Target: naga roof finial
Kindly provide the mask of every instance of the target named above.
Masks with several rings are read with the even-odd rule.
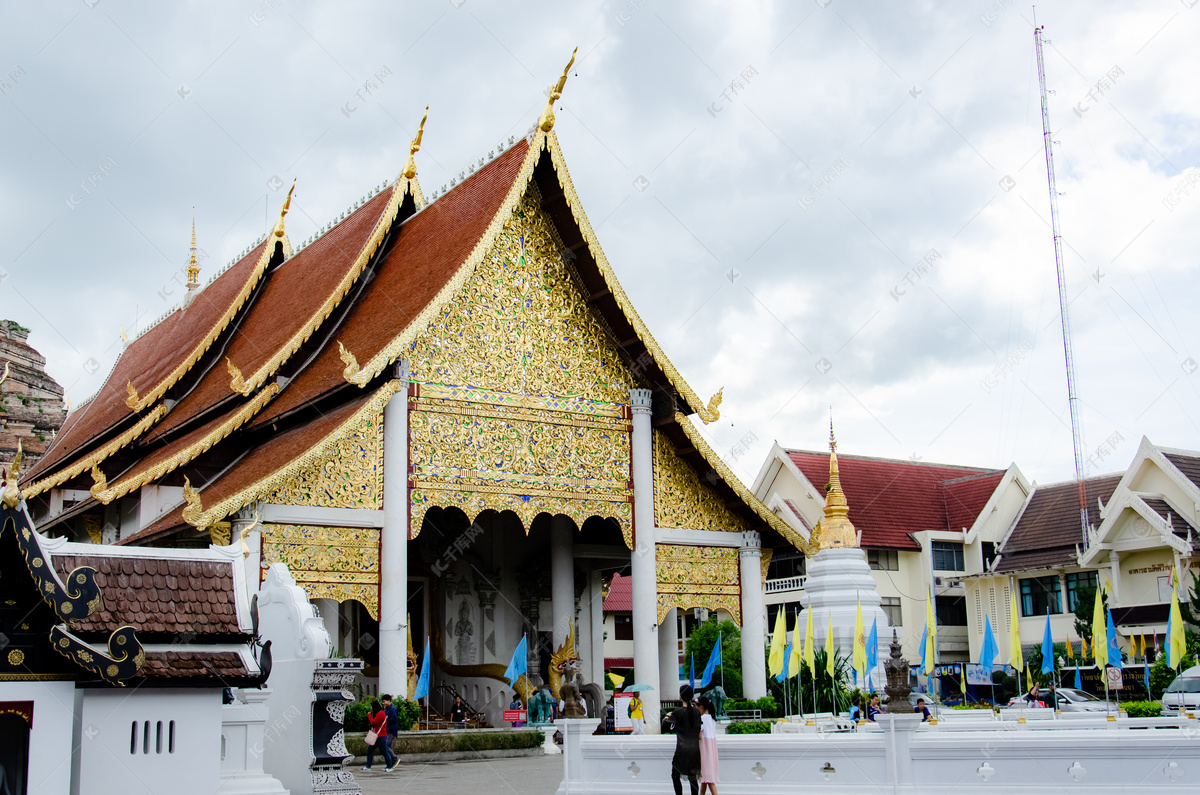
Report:
[[[569,61],[555,86],[550,91],[547,103],[539,119],[537,126],[544,132],[550,132],[555,124],[554,104],[561,96],[567,80],[569,70],[574,62],[579,47],[576,47]]]
[[[425,109],[425,113],[420,123],[416,136],[412,139],[408,156],[406,163],[402,172],[402,176],[410,180],[415,178],[417,171],[415,161],[415,153],[420,149],[423,136],[423,131],[424,125],[428,117],[429,107],[428,104]]]
[[[195,213],[193,208],[193,212],[191,237],[189,263],[187,269],[187,282],[186,287],[189,292],[196,290],[199,286],[199,267],[197,259],[197,249],[195,225]]]
[[[290,204],[296,183],[295,178],[293,183],[281,208],[278,219],[273,231],[273,237],[282,240],[286,233],[285,228],[285,217],[290,208]]]

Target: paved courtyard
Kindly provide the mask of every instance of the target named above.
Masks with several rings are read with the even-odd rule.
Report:
[[[553,795],[562,779],[563,764],[561,756],[529,757],[398,764],[392,773],[384,774],[382,765],[377,765],[366,773],[354,767],[354,774],[365,795],[405,792],[414,792],[426,795],[501,795],[508,794]]]

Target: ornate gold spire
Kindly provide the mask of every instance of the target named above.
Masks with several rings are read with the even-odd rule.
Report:
[[[427,104],[424,116],[421,121],[416,135],[412,140],[410,144],[410,149],[406,163],[402,172],[402,176],[410,180],[415,178],[417,171],[415,161],[415,153],[420,149],[423,136],[423,131],[424,125],[428,117],[429,106]]]
[[[719,407],[723,400],[723,387],[709,399],[707,405],[699,407],[697,411],[697,415],[705,424],[709,424],[720,419],[720,412]]]
[[[578,48],[576,47],[568,63],[564,69],[555,87],[551,89],[547,103],[538,122],[538,127],[545,132],[551,131],[555,123],[554,104],[561,96],[567,80],[569,70],[574,62]]]
[[[282,240],[286,234],[285,225],[285,217],[290,208],[290,203],[296,183],[295,178],[293,183],[281,208],[280,213],[272,234],[275,239]]]
[[[196,254],[197,250],[194,208],[193,213],[191,237],[189,262],[187,270],[187,282],[186,286],[189,292],[199,288],[199,267]]]
[[[824,518],[822,522],[821,548],[854,548],[858,546],[857,532],[848,518],[848,502],[841,485],[836,452],[836,442],[831,419],[830,426],[830,447],[829,482],[825,499]]]

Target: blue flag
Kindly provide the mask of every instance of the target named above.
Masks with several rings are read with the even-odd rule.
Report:
[[[1172,619],[1170,613],[1168,613],[1168,623],[1163,646],[1163,654],[1169,667],[1171,656]],[[1156,640],[1157,643],[1157,636],[1155,636]]]
[[[1055,668],[1054,649],[1049,613],[1047,613],[1043,639],[1041,650],[1042,654],[1041,674],[1052,674]]]
[[[1082,662],[1076,666],[1075,673],[1074,685],[1076,690],[1082,690],[1081,671]]]
[[[515,649],[509,664],[504,674],[504,678],[508,680],[509,685],[515,687],[518,678],[523,674],[527,674],[527,639],[523,635]]]
[[[776,677],[777,681],[782,682],[791,676],[790,667],[792,652],[792,642],[789,640],[785,648],[784,657],[784,667]]]
[[[1123,668],[1123,657],[1117,642],[1117,635],[1110,607],[1107,611],[1107,640],[1109,664],[1118,668]]]
[[[1150,665],[1148,662],[1144,664],[1144,683],[1147,693],[1147,699],[1154,698],[1151,694],[1150,671]]]
[[[921,664],[920,671],[924,673],[926,666],[926,655],[927,645],[926,640],[928,636],[928,621],[926,623],[922,633],[921,654]]]
[[[689,684],[692,688],[694,692],[695,689],[695,681],[694,660],[694,656],[689,658],[689,662],[690,666],[689,671]]]
[[[701,688],[707,687],[710,684],[717,666],[722,664],[722,651],[721,636],[719,635],[702,675]]]
[[[430,649],[430,642],[427,635],[424,657],[422,661],[422,667],[414,693],[411,700],[415,700],[428,696],[429,692],[429,677],[431,664]]]
[[[870,682],[870,674],[878,664],[878,648],[877,617],[873,622],[872,629],[868,637],[866,646],[868,682]]]
[[[992,629],[990,623],[990,616],[985,615],[985,624],[983,641],[979,659],[979,664],[983,667],[990,678],[992,672],[994,667],[994,661],[998,653],[998,646]]]

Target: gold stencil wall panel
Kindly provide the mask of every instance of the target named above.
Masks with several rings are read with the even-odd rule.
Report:
[[[272,563],[285,563],[296,580],[311,598],[330,598],[339,601],[354,599],[362,603],[374,619],[379,617],[380,550],[380,530],[376,528],[349,528],[264,524],[262,528],[262,550],[261,567],[263,575]]]
[[[290,475],[280,487],[263,498],[267,503],[322,507],[382,509],[382,412],[372,415],[346,438],[338,442],[331,457],[324,462],[301,469]]]
[[[738,548],[725,548],[656,544],[656,560],[658,603],[658,622],[662,622],[671,608],[683,609],[701,607],[711,610],[723,609],[730,613],[736,624],[741,624],[739,554]]]
[[[548,217],[540,210],[541,196],[532,186],[462,291],[414,343],[409,353],[415,395],[410,398],[410,525],[412,537],[419,534],[423,517],[431,506],[456,506],[472,519],[483,510],[512,510],[528,526],[538,513],[565,514],[581,525],[590,516],[612,517],[620,525],[628,545],[632,543],[628,392],[635,384],[603,324],[594,316],[561,253],[564,249]]]
[[[729,509],[715,491],[700,478],[692,467],[680,457],[667,437],[657,429],[654,433],[654,481],[656,525],[661,527],[740,532],[749,530],[749,522]]]
[[[532,185],[463,290],[415,343],[409,355],[413,380],[448,385],[479,387],[512,394],[551,397],[577,397],[623,405],[629,403],[628,390],[636,385],[622,362],[608,331],[592,312],[561,252],[565,250],[546,214],[540,208],[541,196]]]

